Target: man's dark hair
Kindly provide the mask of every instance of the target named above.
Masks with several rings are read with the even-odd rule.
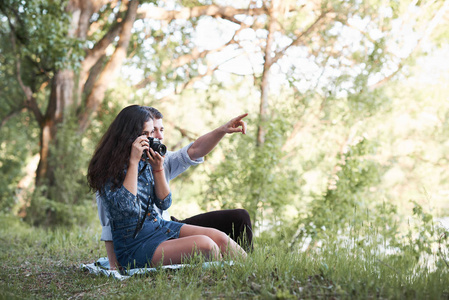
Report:
[[[161,112],[160,111],[153,107],[147,107],[151,113],[153,115],[154,119],[163,119],[163,116]]]

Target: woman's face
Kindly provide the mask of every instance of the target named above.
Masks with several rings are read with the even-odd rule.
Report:
[[[154,124],[152,119],[150,119],[150,120],[144,123],[143,128],[141,135],[145,135],[147,138],[151,136],[151,135],[154,130]]]

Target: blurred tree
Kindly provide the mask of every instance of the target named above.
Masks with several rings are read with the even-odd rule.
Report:
[[[93,0],[67,0],[63,1],[41,0],[21,1],[5,0],[0,3],[0,18],[3,42],[0,47],[2,64],[0,71],[3,88],[8,88],[0,117],[3,126],[18,113],[30,112],[36,121],[39,132],[39,163],[36,174],[36,186],[56,187],[61,158],[72,148],[80,147],[82,138],[74,136],[84,134],[100,109],[107,110],[103,104],[105,94],[120,70],[127,70],[123,65],[141,70],[143,79],[135,84],[135,88],[150,92],[159,101],[170,99],[198,83],[209,78],[227,64],[242,56],[249,58],[253,84],[259,90],[258,133],[255,141],[257,146],[264,145],[268,123],[274,120],[275,111],[284,116],[291,129],[282,129],[287,135],[282,150],[290,150],[290,144],[308,126],[302,117],[313,113],[322,124],[331,125],[341,121],[348,130],[336,139],[341,144],[348,136],[347,132],[355,131],[363,117],[371,114],[387,100],[374,90],[398,73],[423,40],[430,36],[447,10],[448,1],[415,2],[409,1],[318,1],[313,2],[272,0],[242,2],[232,6],[223,6],[214,2],[183,1]],[[404,55],[393,49],[401,48],[404,39],[400,30],[404,28],[418,36],[416,44]],[[216,30],[206,38],[199,35],[201,25]],[[277,99],[277,90],[288,90],[284,95],[293,95],[292,99]],[[60,128],[72,128],[73,133],[63,137],[58,135]],[[51,223],[53,213],[49,210],[45,220]],[[67,148],[64,142],[70,143],[72,136],[76,143]],[[279,104],[285,110],[271,109]],[[255,167],[254,175],[262,171]],[[65,193],[62,187],[55,192]],[[64,124],[70,120],[75,124]]]
[[[269,166],[254,162],[250,171],[247,166],[248,156],[233,157],[232,167],[226,168],[225,163],[211,175],[210,188],[205,198],[209,201],[213,199],[229,204],[230,199],[239,204],[242,200],[235,200],[239,194],[248,198],[246,208],[253,212],[259,207],[267,207],[279,201],[259,195],[256,202],[248,200],[254,198],[252,193],[242,193],[235,179],[217,183],[218,178],[233,177],[225,174],[240,174],[262,180],[257,184],[269,188],[268,178],[276,178],[291,184],[285,163],[296,166],[299,174],[315,169],[321,175],[323,183],[318,193],[325,198],[316,195],[309,198],[318,199],[313,210],[328,209],[330,201],[345,214],[352,210],[354,203],[366,206],[368,199],[363,196],[368,192],[365,187],[379,182],[383,172],[370,173],[374,167],[360,174],[345,173],[341,176],[335,176],[340,166],[339,157],[345,156],[348,143],[359,138],[367,128],[365,124],[369,118],[379,119],[381,113],[389,109],[391,101],[382,88],[419,54],[420,47],[426,39],[430,38],[436,29],[441,30],[444,18],[449,6],[447,1],[418,2],[408,1],[399,3],[394,1],[329,1],[307,2],[274,0],[261,2],[252,1],[249,6],[267,10],[264,16],[257,17],[239,16],[232,22],[237,24],[231,47],[237,45],[250,59],[255,86],[259,91],[259,118],[256,142],[257,147],[263,147],[270,122],[274,122],[279,116],[289,125],[278,129],[280,135],[288,134],[280,146],[287,153],[285,158],[271,161]],[[293,189],[299,198],[303,194],[294,187],[273,193],[288,200]],[[328,190],[334,180],[339,192]],[[298,200],[295,205],[304,207],[304,201]],[[349,201],[348,198],[361,197],[359,201]],[[356,184],[358,180],[364,181],[365,185]],[[341,225],[345,224],[344,219],[339,219]],[[303,139],[313,134],[313,138]],[[352,204],[346,205],[345,200]]]
[[[254,134],[250,132],[244,137],[234,137],[223,147],[225,159],[221,161],[210,175],[209,183],[205,189],[203,206],[208,210],[216,207],[227,209],[238,207],[246,208],[250,214],[253,225],[264,221],[260,211],[269,211],[271,216],[281,217],[283,208],[293,200],[294,196],[298,194],[298,174],[285,158],[286,153],[281,149],[286,137],[285,127],[289,125],[280,118],[270,122],[266,128],[266,140],[264,144],[257,146],[257,130]],[[265,221],[272,219],[268,217]]]
[[[10,48],[9,65],[15,75],[16,84],[20,87],[22,96],[16,98],[15,105],[10,107],[9,115],[25,109],[31,112],[37,122],[40,132],[40,158],[36,173],[36,183],[38,187],[45,185],[51,187],[56,185],[57,158],[55,155],[58,143],[58,128],[69,117],[76,115],[79,123],[79,131],[85,131],[89,118],[103,97],[110,80],[119,69],[126,54],[139,1],[125,1],[121,3],[105,1],[2,1],[0,8],[2,18],[9,26],[10,43],[6,48]],[[112,15],[111,21],[103,23],[102,33],[92,48],[84,50],[84,46],[89,42],[89,31]],[[114,42],[116,37],[119,39],[112,54],[102,68],[93,68],[104,54],[106,47]],[[50,209],[43,219],[51,225],[54,214]],[[91,89],[85,89],[92,81],[93,77],[95,83]]]
[[[130,42],[136,43],[143,42],[140,35],[133,36],[133,30],[139,31],[138,26],[134,27],[136,19],[149,19],[158,21],[170,30],[171,27],[177,28],[176,19],[191,20],[194,25],[197,18],[204,16],[231,19],[240,14],[264,14],[264,9],[239,9],[214,5],[202,5],[196,2],[175,4],[176,10],[167,9],[164,2],[155,4],[150,1],[126,0],[121,1],[105,0],[95,0],[81,1],[76,0],[54,1],[47,0],[19,1],[7,0],[0,3],[3,38],[8,35],[10,42],[2,44],[3,59],[5,63],[2,74],[11,85],[11,101],[4,102],[5,110],[1,117],[3,125],[15,115],[25,110],[31,112],[37,123],[40,133],[39,155],[40,159],[36,173],[36,186],[55,187],[56,183],[56,171],[59,167],[57,153],[65,138],[58,136],[59,127],[68,119],[75,120],[78,134],[85,132],[103,100],[107,89],[118,73],[128,53]],[[153,32],[153,40],[159,43],[155,47],[167,47],[176,50],[172,57],[162,56],[156,74],[165,77],[169,69],[181,68],[193,60],[203,58],[209,51],[200,52],[181,36],[173,41],[163,32]],[[52,224],[52,214],[49,210],[45,221]],[[191,31],[191,26],[184,26],[185,32]],[[140,5],[148,1],[146,6]]]

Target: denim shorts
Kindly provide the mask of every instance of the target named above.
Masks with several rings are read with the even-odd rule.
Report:
[[[130,219],[111,222],[111,226],[115,253],[118,261],[120,265],[126,268],[138,268],[149,267],[155,251],[160,244],[166,240],[179,238],[180,230],[184,224],[176,222],[163,220],[155,211],[151,211],[147,216],[141,230],[135,238],[133,237],[138,221],[137,219]]]

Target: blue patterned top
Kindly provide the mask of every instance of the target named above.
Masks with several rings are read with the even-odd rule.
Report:
[[[167,210],[172,204],[171,191],[164,200],[158,199],[155,194],[154,183],[150,165],[146,164],[144,161],[140,161],[138,168],[139,172],[138,181],[138,186],[137,197],[130,192],[122,185],[116,189],[112,189],[112,182],[108,182],[100,193],[100,197],[108,218],[113,221],[129,220],[133,218],[138,219],[143,216],[146,206],[150,200],[148,213],[151,213],[154,208],[153,204],[158,208],[162,210]],[[144,169],[141,173],[142,167]]]
[[[188,149],[192,146],[193,142],[179,150],[175,152],[168,151],[165,158],[164,163],[165,176],[167,183],[182,173],[186,170],[191,166],[195,166],[205,161],[202,157],[196,160],[191,160],[188,154]],[[105,208],[103,204],[102,198],[99,192],[96,192],[96,200],[98,208],[98,213],[100,221],[102,228],[101,241],[112,241],[112,234],[110,224]],[[161,210],[154,205],[153,206],[154,210],[165,220],[169,220],[170,216],[166,210]]]

